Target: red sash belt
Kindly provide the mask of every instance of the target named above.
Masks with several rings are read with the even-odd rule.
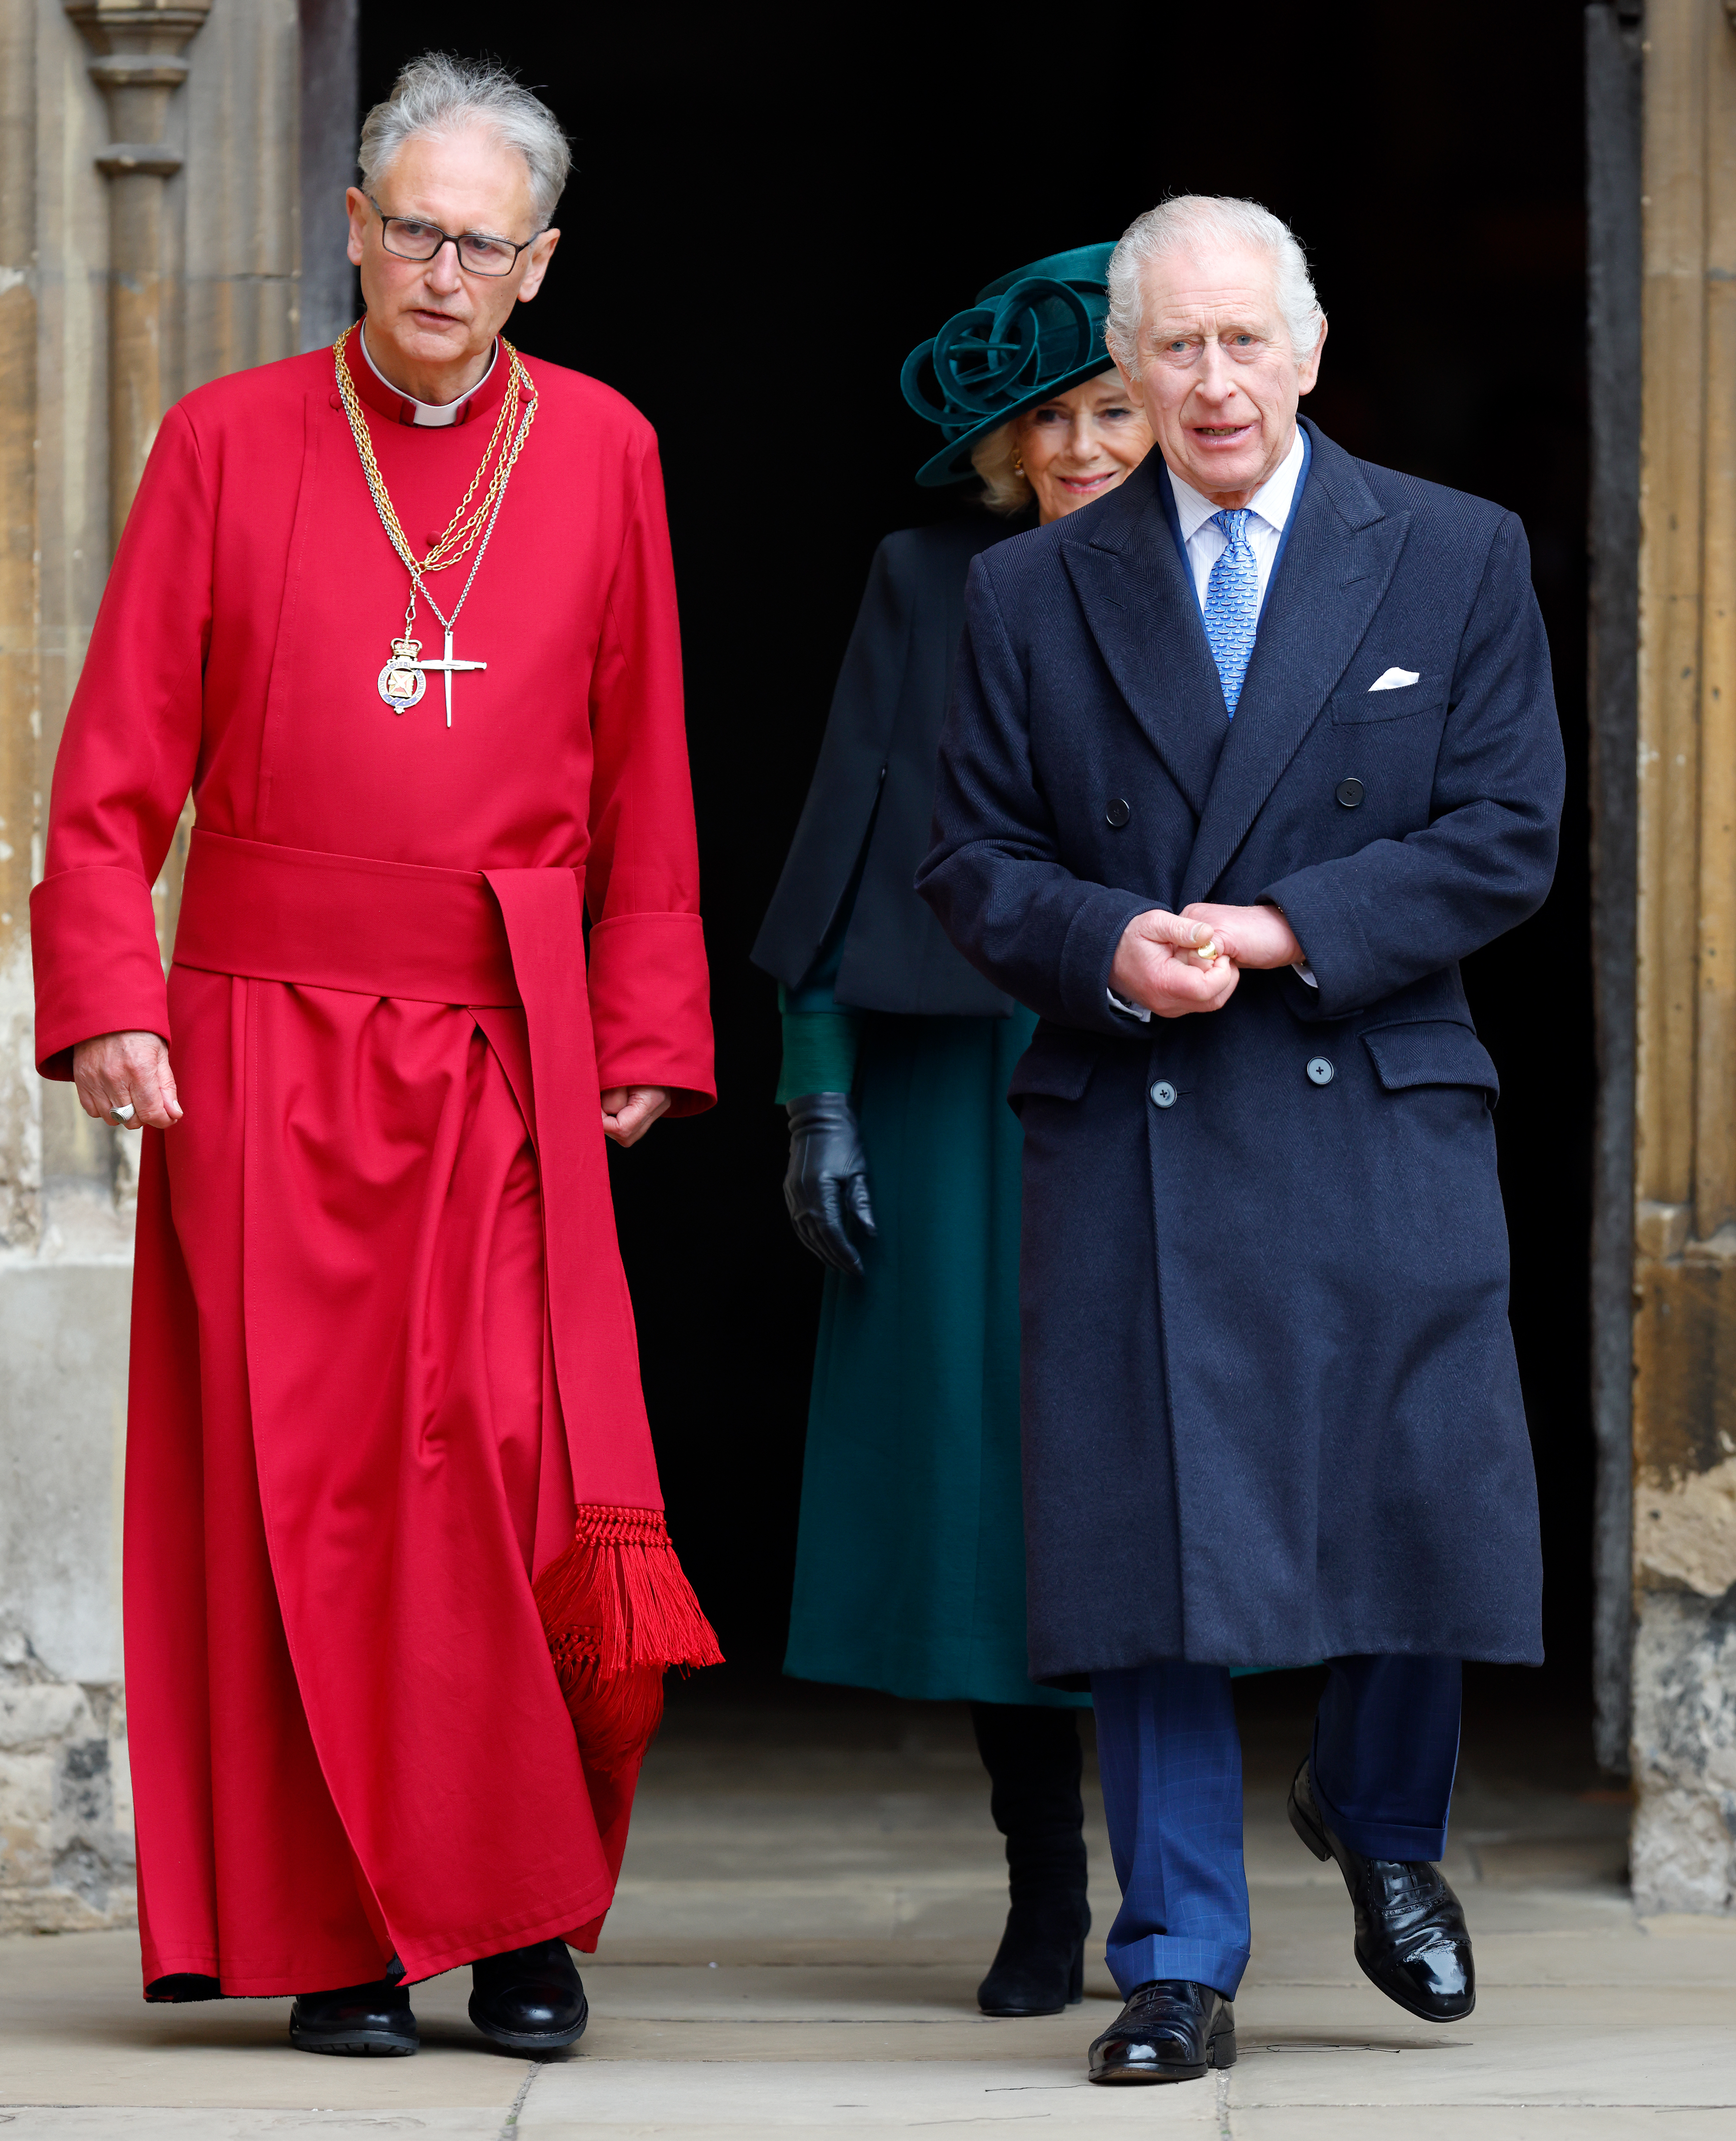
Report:
[[[617,1415],[601,1438],[573,1436],[573,1424],[596,1416],[592,1400],[608,1360],[637,1361],[625,1289],[593,1287],[597,1230],[606,1227],[612,1253],[612,1212],[600,1130],[583,928],[582,870],[558,868],[464,871],[337,855],[242,839],[194,829],[173,955],[177,965],[229,976],[481,1009],[523,1007],[530,1058],[532,1130],[542,1184],[551,1339],[580,1506],[576,1545],[538,1577],[538,1597],[586,1753],[602,1768],[618,1767],[649,1738],[665,1665],[718,1662],[717,1646],[668,1547],[651,1440],[634,1379],[632,1432]],[[560,1105],[536,1109],[537,1094],[561,1095]]]
[[[194,829],[173,955],[177,963],[210,972],[384,997],[483,1007],[530,1006],[558,1016],[561,997],[583,1002],[580,871],[515,869],[486,874],[386,862],[273,845]],[[500,880],[524,881],[534,911],[546,913],[563,939],[562,971],[552,975],[539,970],[532,943],[513,942],[505,902],[489,891]],[[524,977],[519,972],[519,949],[526,954]]]

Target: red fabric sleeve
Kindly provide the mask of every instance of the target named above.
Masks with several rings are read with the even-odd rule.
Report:
[[[590,708],[594,756],[586,898],[591,918],[588,981],[602,1087],[654,1084],[674,1090],[673,1113],[695,1113],[712,1104],[716,1095],[707,963],[699,913],[698,863],[683,713],[678,618],[660,465],[648,433],[630,460],[628,479],[637,489],[610,595],[592,687]]]
[[[210,623],[214,511],[192,427],[178,408],[166,416],[145,470],[107,583],[55,764],[43,880],[31,895],[31,934],[36,984],[37,1068],[45,1077],[70,1079],[73,1045],[102,1033],[138,1029],[170,1038],[166,992],[150,895],[194,778],[201,733],[203,669]]]

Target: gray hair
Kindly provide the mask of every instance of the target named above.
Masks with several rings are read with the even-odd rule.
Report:
[[[1188,195],[1171,198],[1139,216],[1124,232],[1112,257],[1106,276],[1109,302],[1104,335],[1110,352],[1126,372],[1135,372],[1143,312],[1143,274],[1154,259],[1206,243],[1262,250],[1272,258],[1277,303],[1294,355],[1299,361],[1312,350],[1324,319],[1302,247],[1288,226],[1261,204],[1235,197]]]
[[[399,74],[388,99],[371,107],[362,123],[358,155],[365,189],[373,192],[399,151],[411,137],[450,135],[475,126],[491,131],[502,145],[519,154],[525,164],[539,229],[548,227],[568,179],[572,160],[568,140],[550,110],[499,63],[430,52],[408,62]]]
[[[971,464],[985,485],[982,502],[990,510],[1005,515],[1014,514],[1030,504],[1035,494],[1019,461],[1016,422],[1009,421],[984,436],[970,450]]]

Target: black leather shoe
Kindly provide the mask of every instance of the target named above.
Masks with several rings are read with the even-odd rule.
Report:
[[[1091,1918],[1083,1899],[1060,1897],[1046,1902],[1021,1901],[1013,1903],[995,1960],[977,1991],[982,2013],[994,2017],[1020,2017],[1054,2014],[1082,2001],[1084,1951]]]
[[[1227,2069],[1237,2059],[1233,2005],[1211,1987],[1187,1981],[1154,1981],[1134,1988],[1116,2022],[1089,2047],[1088,2075],[1091,2083],[1140,2084],[1199,2079],[1211,2068]]]
[[[1318,1859],[1335,1858],[1342,1873],[1353,1904],[1355,1958],[1365,1974],[1388,1998],[1421,2019],[1440,2023],[1459,2020],[1471,2014],[1475,2004],[1474,1966],[1470,1938],[1459,1901],[1436,1866],[1429,1863],[1365,1858],[1328,1828],[1312,1794],[1310,1762],[1305,1760],[1296,1773],[1288,1799],[1288,1817],[1297,1834]]]
[[[298,1996],[293,2004],[289,2023],[289,2038],[293,2047],[308,2052],[364,2056],[409,2056],[418,2051],[420,2038],[408,1992],[400,1983],[381,1981]]]
[[[589,2011],[578,1973],[564,1942],[555,1938],[475,1961],[469,2011],[472,2022],[490,2041],[514,2051],[537,2053],[557,2050],[576,2041],[585,2030]]]

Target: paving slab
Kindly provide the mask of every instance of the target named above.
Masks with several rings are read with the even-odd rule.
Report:
[[[951,2014],[943,2010],[921,2019],[836,2019],[819,2009],[799,2019],[744,2017],[687,2020],[675,2015],[639,2020],[606,2014],[594,2017],[583,2040],[580,2064],[619,2060],[681,2063],[878,2061],[1021,2065],[1030,2061],[1061,2060],[1083,2075],[1085,2049],[1121,2011],[1119,2000],[1087,2002],[1061,2015],[1013,2021]]]
[[[1629,2105],[1616,2109],[1584,2106],[1559,2107],[1522,2101],[1478,2107],[1474,2141],[1730,2141],[1732,2108],[1686,2109],[1675,2105]],[[1233,2141],[1468,2141],[1465,2115],[1461,2109],[1407,2108],[1401,2127],[1387,2108],[1337,2104],[1327,2106],[1234,2110],[1229,2116]]]
[[[598,2132],[681,2136],[686,2141],[791,2130],[803,2134],[907,2134],[968,2126],[971,2135],[1022,2136],[1178,2129],[1217,2135],[1218,2101],[1211,2081],[1182,2087],[1115,2090],[1091,2088],[1074,2062],[1054,2059],[1023,2065],[943,2061],[912,2065],[814,2062],[793,2070],[779,2062],[749,2061],[713,2069],[574,2062],[538,2077],[515,2129],[529,2141],[578,2141]]]
[[[6,2141],[271,2141],[271,2137],[302,2134],[312,2141],[389,2141],[391,2135],[425,2136],[428,2141],[499,2141],[504,2124],[503,2113],[423,2107],[412,2113],[366,2114],[324,2110],[132,2107],[122,2113],[86,2107],[42,2106],[0,2113],[0,2134]]]
[[[1736,2100],[1736,2034],[1714,2022],[1635,2028],[1598,2027],[1591,2016],[1570,2025],[1483,2021],[1477,2017],[1433,2037],[1378,2030],[1250,2031],[1247,2050],[1231,2075],[1229,2097],[1232,2114],[1244,2107],[1311,2104],[1424,2105],[1707,2106]]]
[[[413,2059],[359,2060],[309,2056],[288,2043],[288,2000],[255,2000],[146,2006],[140,1997],[137,1935],[123,1932],[0,1940],[0,2111],[48,2104],[128,2108],[128,2117],[151,2108],[278,2109],[298,2116],[313,2109],[390,2114],[475,2109],[504,2120],[528,2065],[490,2050],[467,2022],[468,1972],[453,1973],[418,1988],[415,1998],[423,2036],[423,2051]]]
[[[1083,2007],[1022,2023],[989,2020],[973,2003],[1005,1912],[1005,1867],[963,1710],[833,1699],[812,1714],[682,1716],[680,1696],[647,1769],[620,1899],[595,1958],[582,1960],[593,2022],[574,2052],[541,2066],[492,2052],[468,2025],[466,1971],[415,1988],[424,2049],[414,2060],[312,2060],[287,2045],[287,2000],[145,2008],[132,1934],[0,1939],[0,2141],[257,2141],[290,2134],[342,2141],[397,2134],[447,2141],[622,2141],[637,2135],[725,2141],[775,2134],[1077,2136],[1168,2127],[1230,2141],[1626,2141],[1634,2135],[1726,2141],[1736,2132],[1736,1921],[1635,1917],[1623,1883],[1626,1807],[1571,1749],[1539,1782],[1531,1720],[1508,1747],[1468,1745],[1447,1867],[1465,1902],[1477,1945],[1480,2004],[1465,2024],[1434,2030],[1382,2000],[1356,1968],[1342,1881],[1303,1852],[1284,1821],[1283,1794],[1306,1722],[1280,1716],[1246,1736],[1253,1961],[1237,2006],[1242,2060],[1227,2075],[1170,2088],[1099,2090],[1084,2081],[1085,2047],[1118,2010],[1099,1945],[1116,1905],[1100,1819],[1088,1824],[1095,1923]]]
[[[1537,1889],[1493,1892],[1473,1887],[1460,1890],[1473,1939],[1478,1985],[1485,1992],[1507,1984],[1547,1983],[1586,1986],[1723,1986],[1736,1991],[1736,1939],[1721,1931],[1736,1920],[1674,1921],[1639,1920],[1624,1894]],[[1354,1956],[1350,1905],[1343,1892],[1316,1896],[1250,1885],[1254,1951],[1242,1989],[1244,1996],[1267,1982],[1365,1985]]]
[[[1013,2034],[1028,2025],[983,2017],[976,2005],[976,1990],[983,1972],[980,1952],[966,1963],[909,1961],[907,1947],[896,1960],[881,1964],[724,1965],[699,1969],[588,1964],[583,1976],[597,2013],[614,2019],[805,2023],[907,2022],[927,2026],[947,2020],[967,2025],[978,2032]],[[1075,2019],[1104,2006],[1112,2016],[1120,2005],[1104,1970],[1097,1999],[1071,2012]]]
[[[1609,1986],[1524,1985],[1480,1988],[1473,2013],[1463,2022],[1437,2025],[1409,2015],[1365,1981],[1350,1988],[1292,1984],[1243,1988],[1236,2002],[1238,2038],[1244,2047],[1258,2038],[1300,2031],[1373,2037],[1384,2045],[1420,2050],[1495,2029],[1592,2029],[1611,2017]],[[1736,2036],[1736,2004],[1727,1987],[1673,1986],[1620,1989],[1621,2034],[1639,2043],[1673,2022]]]
[[[1643,1932],[1653,1938],[1715,1943],[1736,1952],[1736,1916],[1712,1916],[1670,1913],[1642,1917],[1635,1921]]]
[[[878,1877],[873,1872],[788,1875],[784,1854],[778,1853],[779,1876],[735,1881],[623,1879],[610,1924],[610,1941],[637,1941],[661,1935],[722,1942],[775,1934],[817,1938],[848,1937],[921,1938],[931,1927],[988,1940],[991,1956],[1006,1912],[1005,1865],[985,1870],[974,1880],[952,1876],[902,1879]]]

